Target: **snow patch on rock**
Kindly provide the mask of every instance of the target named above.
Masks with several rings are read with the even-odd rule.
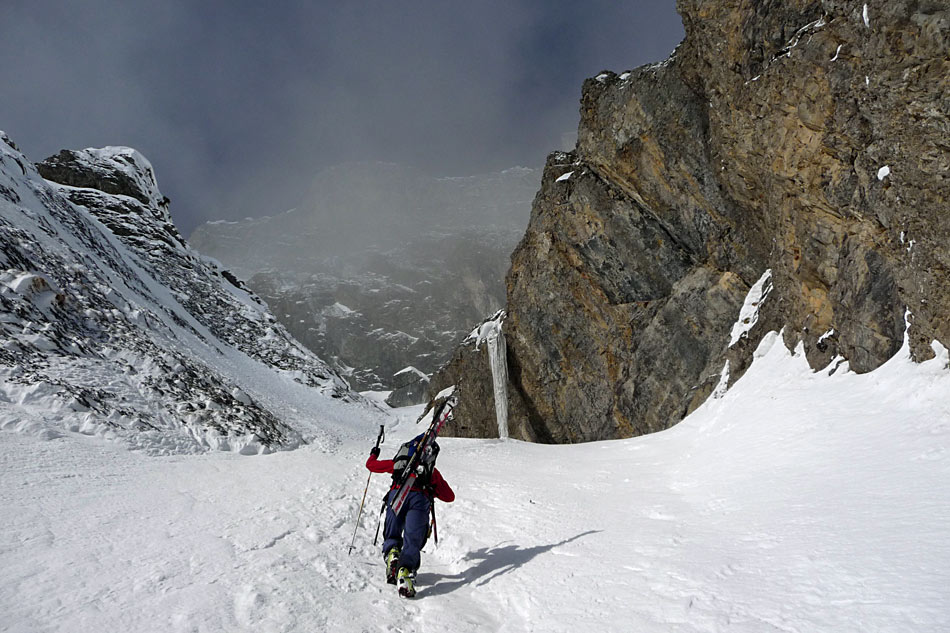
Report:
[[[750,289],[746,297],[738,318],[733,326],[728,347],[732,347],[747,334],[758,321],[759,309],[762,303],[767,297],[772,288],[771,277],[771,269],[767,269]]]

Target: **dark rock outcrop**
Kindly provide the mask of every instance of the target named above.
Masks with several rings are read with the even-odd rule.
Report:
[[[584,83],[576,151],[549,157],[526,235],[513,255],[507,279],[507,332],[513,436],[546,441],[569,442],[628,436],[669,428],[707,398],[728,359],[732,382],[747,368],[755,345],[765,332],[784,328],[785,344],[794,349],[800,342],[811,365],[817,368],[842,355],[857,372],[871,371],[895,353],[903,340],[907,312],[912,353],[920,360],[931,358],[930,340],[950,344],[950,213],[950,99],[950,12],[945,3],[908,1],[860,3],[832,1],[758,2],[680,0],[687,37],[667,61],[618,75],[607,70]],[[731,335],[749,288],[769,270],[771,291],[758,308],[758,320],[737,340]],[[464,348],[432,384],[433,393],[465,371],[487,374],[487,364],[467,357]],[[461,389],[462,403],[491,401],[490,385]],[[473,426],[491,430],[488,419]]]
[[[428,376],[414,367],[408,367],[393,375],[393,390],[384,402],[392,407],[402,407],[424,403],[429,380]]]
[[[38,171],[45,179],[61,184],[79,188],[93,189],[109,194],[133,197],[144,205],[150,204],[153,200],[161,201],[152,169],[139,153],[126,148],[104,148],[78,151],[65,149],[37,164]]]

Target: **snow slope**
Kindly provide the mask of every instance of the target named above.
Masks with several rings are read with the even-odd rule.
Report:
[[[328,440],[287,452],[251,457],[230,453],[152,457],[103,440],[73,435],[47,441],[21,434],[0,433],[3,484],[0,493],[0,630],[12,632],[151,631],[441,631],[839,632],[945,631],[950,629],[950,555],[950,374],[946,349],[920,366],[909,361],[907,349],[872,374],[810,372],[803,357],[789,354],[773,334],[764,340],[750,369],[731,389],[668,431],[636,439],[571,446],[531,445],[512,441],[443,439],[439,466],[459,496],[454,504],[439,504],[440,546],[426,545],[416,600],[401,600],[383,580],[381,562],[371,543],[385,478],[374,475],[356,552],[346,555],[367,473],[361,464],[376,434],[368,418],[327,426]],[[415,409],[401,410],[390,420],[386,451],[416,432]]]

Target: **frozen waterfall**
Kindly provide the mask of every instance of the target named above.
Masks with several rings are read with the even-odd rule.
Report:
[[[505,337],[501,327],[506,315],[504,311],[499,311],[489,320],[482,324],[478,331],[475,348],[477,351],[483,341],[487,342],[490,365],[493,382],[493,391],[499,439],[508,439],[507,365]]]

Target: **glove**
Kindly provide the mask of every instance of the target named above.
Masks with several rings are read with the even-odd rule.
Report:
[[[370,452],[371,456],[374,458],[378,458],[378,457],[380,453],[380,448],[378,447],[373,447]]]

